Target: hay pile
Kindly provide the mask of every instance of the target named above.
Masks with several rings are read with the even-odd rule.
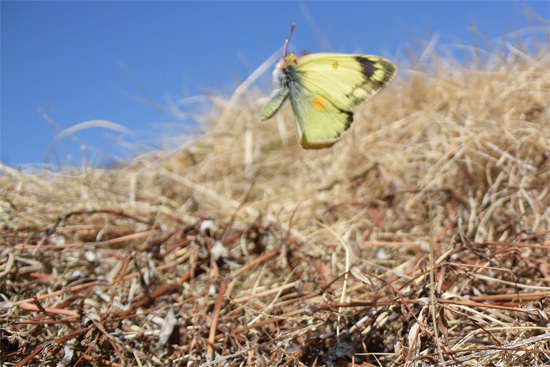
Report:
[[[0,341],[2,365],[85,366],[215,366],[532,366],[550,363],[550,53],[547,45],[540,45],[535,54],[516,48],[492,54],[490,67],[479,61],[467,67],[439,58],[427,69],[400,70],[400,77],[356,115],[356,124],[331,150],[303,151],[296,140],[290,106],[283,107],[278,119],[260,124],[258,115],[264,101],[252,88],[236,105],[218,96],[212,99],[223,115],[213,110],[207,135],[185,143],[180,151],[163,158],[163,152],[144,154],[123,167],[59,173],[17,171],[4,166],[0,178]]]

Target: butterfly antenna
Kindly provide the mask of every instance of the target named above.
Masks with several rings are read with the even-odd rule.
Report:
[[[291,38],[295,27],[295,23],[292,23],[291,29],[289,37],[285,42],[283,52],[284,50],[284,55],[287,55],[287,50],[288,44]]]

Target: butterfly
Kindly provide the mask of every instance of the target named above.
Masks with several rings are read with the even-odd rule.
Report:
[[[336,143],[352,125],[354,111],[385,87],[396,74],[397,68],[393,63],[381,57],[369,55],[334,53],[313,53],[298,58],[294,52],[287,53],[287,47],[295,26],[293,23],[289,38],[285,41],[282,58],[277,64],[273,73],[273,78],[280,88],[274,91],[269,100],[262,109],[260,118],[262,122],[273,117],[288,98],[293,110],[299,141],[304,149],[316,149],[329,147]]]

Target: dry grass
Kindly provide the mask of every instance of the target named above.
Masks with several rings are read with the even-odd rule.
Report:
[[[550,58],[548,44],[542,44],[535,55],[518,47],[490,54],[495,66],[466,67],[446,59],[435,59],[429,72],[419,67],[400,71],[401,77],[357,115],[353,129],[331,149],[304,152],[297,144],[289,105],[275,120],[259,124],[260,93],[248,88],[236,104],[218,96],[212,98],[223,119],[213,110],[207,134],[169,155],[159,152],[143,155],[123,167],[66,174],[20,172],[4,166],[0,181],[0,296],[0,341],[2,366],[43,365],[174,366],[530,366],[550,364]]]

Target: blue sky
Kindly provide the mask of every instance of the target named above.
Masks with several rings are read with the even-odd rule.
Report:
[[[544,19],[550,18],[549,1],[470,1],[442,2],[421,1],[290,2],[228,2],[68,1],[0,1],[1,40],[0,79],[0,162],[16,167],[29,163],[54,163],[79,165],[83,162],[104,165],[114,162],[83,148],[82,142],[118,157],[127,158],[134,152],[162,146],[163,138],[183,135],[192,120],[155,108],[154,102],[162,106],[213,90],[229,95],[237,80],[243,80],[284,43],[292,22],[297,22],[290,50],[352,52],[383,55],[393,60],[407,60],[407,47],[418,40],[429,41],[437,32],[440,45],[470,45],[474,42],[470,26],[474,20],[478,30],[486,39],[497,42],[502,35],[527,27],[529,20],[524,14],[526,5]],[[127,128],[132,134],[94,126],[75,133],[80,143],[66,137],[52,144],[59,131],[89,120],[106,120]],[[270,91],[270,72],[258,86]],[[48,151],[50,146],[54,146],[58,159]],[[180,104],[179,109],[185,113],[189,107]],[[54,120],[57,130],[46,119]],[[42,107],[47,116],[37,112]]]

